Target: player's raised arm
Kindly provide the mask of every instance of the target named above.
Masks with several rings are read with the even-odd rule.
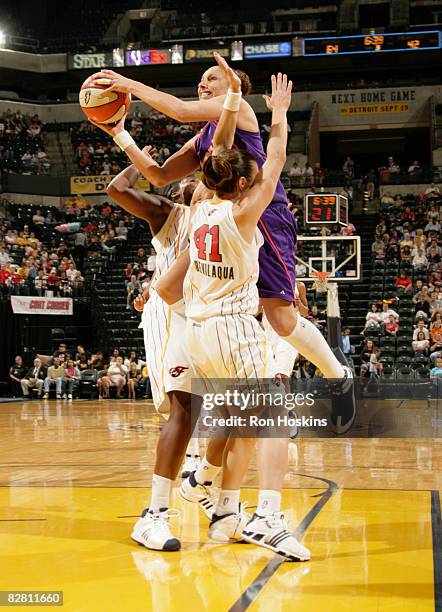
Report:
[[[287,134],[287,111],[291,103],[292,82],[287,80],[287,75],[278,72],[278,76],[272,75],[272,97],[264,96],[267,106],[272,112],[271,130],[267,148],[267,158],[254,184],[242,201],[240,209],[234,214],[239,228],[247,227],[252,232],[256,226],[260,217],[273,198],[278,181],[286,160]]]
[[[242,93],[241,92],[241,81],[239,77],[218,53],[214,53],[214,57],[224,74],[229,84],[229,89],[225,99],[222,112],[216,129],[213,138],[213,150],[212,154],[216,155],[224,150],[229,149],[233,146],[234,139],[237,123],[238,114],[241,102]]]
[[[160,230],[167,218],[174,203],[163,196],[145,193],[141,190],[136,188],[135,184],[139,176],[138,169],[131,165],[118,174],[111,182],[106,190],[109,196],[128,212],[148,222],[153,234],[156,234]],[[145,147],[146,155],[149,155],[150,147]]]
[[[131,93],[156,110],[180,122],[216,121],[221,117],[225,95],[219,95],[209,99],[191,100],[182,100],[172,95],[141,83],[127,78],[111,70],[105,69],[91,76],[94,81],[105,78],[111,81],[111,85],[101,94],[105,96],[108,91],[117,91]],[[253,111],[247,102],[242,101],[240,106],[241,128],[256,131],[257,122]]]
[[[196,136],[187,142],[180,150],[175,153],[161,166],[147,153],[139,148],[129,133],[125,129],[125,120],[127,115],[124,115],[114,126],[110,127],[105,124],[101,124],[88,119],[95,126],[111,136],[122,151],[124,151],[138,171],[156,187],[161,187],[179,180],[192,173],[199,168],[200,163],[196,153],[194,144]]]

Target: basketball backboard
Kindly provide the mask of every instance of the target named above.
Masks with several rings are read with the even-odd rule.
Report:
[[[316,281],[312,274],[316,271],[330,273],[329,280],[339,282],[352,282],[361,280],[361,252],[359,236],[299,236],[297,242],[296,261],[306,267],[306,276],[297,275],[298,279],[304,281]]]

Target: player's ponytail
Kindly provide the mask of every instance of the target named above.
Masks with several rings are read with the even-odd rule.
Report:
[[[256,167],[256,163],[253,157],[245,151],[237,150],[227,150],[217,155],[213,155],[207,154],[203,162],[202,167],[203,174],[202,181],[207,188],[214,191],[218,194],[234,194],[237,189],[237,182],[240,177],[244,177],[250,182],[253,171]]]

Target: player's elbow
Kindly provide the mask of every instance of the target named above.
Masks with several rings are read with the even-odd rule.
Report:
[[[173,305],[178,300],[175,292],[168,284],[164,282],[160,279],[156,286],[156,291],[160,298],[169,305]]]

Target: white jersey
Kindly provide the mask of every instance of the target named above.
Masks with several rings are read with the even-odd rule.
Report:
[[[225,200],[220,201],[206,200],[201,202],[191,221],[189,230],[190,246],[190,265],[184,281],[184,298],[186,306],[186,316],[196,321],[218,316],[241,314],[255,314],[258,309],[259,298],[256,284],[259,272],[258,253],[263,241],[261,232],[257,229],[253,240],[250,244],[241,235],[233,216],[233,202]]]
[[[170,408],[167,392],[179,390],[191,393],[191,367],[190,358],[184,342],[177,340],[184,337],[186,324],[184,314],[184,304],[181,309],[173,309],[159,297],[155,289],[157,282],[173,263],[176,259],[188,247],[190,208],[182,205],[175,204],[161,230],[153,237],[152,242],[157,254],[156,261],[156,268],[150,290],[150,298],[144,307],[140,327],[143,327],[147,367],[150,380],[153,399],[156,409],[162,413],[168,413]]]
[[[166,221],[161,229],[152,239],[152,244],[156,252],[156,266],[151,285],[151,290],[154,289],[159,279],[171,266],[180,254],[186,250],[188,246],[189,228],[190,208],[186,206],[175,203],[170,212]]]

